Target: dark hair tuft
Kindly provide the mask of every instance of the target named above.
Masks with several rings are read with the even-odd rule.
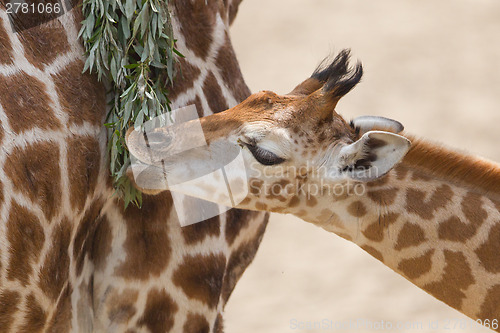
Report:
[[[333,97],[341,97],[348,93],[351,90],[360,82],[363,74],[363,69],[362,65],[359,61],[353,68],[349,66],[350,54],[350,49],[343,49],[332,61],[330,57],[325,58],[313,73],[311,77],[316,79],[324,84],[323,90],[334,93]]]

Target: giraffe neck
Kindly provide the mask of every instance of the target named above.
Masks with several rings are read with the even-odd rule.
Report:
[[[356,194],[336,195],[333,204],[331,196],[319,205],[329,206],[319,216],[306,219],[355,243],[398,273],[437,298],[474,319],[496,319],[500,313],[498,302],[500,295],[500,262],[497,255],[500,251],[500,202],[497,190],[500,184],[500,167],[492,163],[453,152],[418,140],[413,140],[413,147],[401,164],[381,179],[364,185],[364,191],[357,189]]]
[[[100,238],[93,275],[93,327],[95,331],[105,331],[112,327],[120,332],[149,330],[153,332],[222,332],[224,307],[235,285],[243,272],[255,255],[267,222],[265,215],[261,213],[232,210],[203,222],[181,228],[177,213],[170,194],[166,192],[156,196],[143,195],[142,209],[130,206],[123,213],[123,202],[116,201],[103,208],[103,218],[94,238]],[[200,117],[222,111],[235,105],[250,94],[249,90],[244,81],[230,39],[228,22],[234,17],[239,1],[201,0],[169,1],[177,49],[186,57],[179,59],[178,76],[169,91],[170,107],[174,109],[194,104]]]
[[[108,172],[106,129],[102,126],[106,114],[105,89],[95,76],[82,72],[84,65],[83,49],[77,35],[83,19],[80,4],[55,19],[16,33],[11,26],[4,6],[0,5],[0,171],[0,332],[94,332],[109,331],[194,332],[223,331],[223,309],[238,280],[255,255],[267,222],[266,214],[232,210],[203,223],[181,228],[169,194],[144,197],[142,210],[131,205],[123,212],[123,202],[116,198]],[[172,108],[195,104],[200,116],[222,111],[250,95],[240,71],[229,36],[228,23],[233,19],[240,1],[205,0],[169,2],[179,50],[186,56],[180,63],[179,76],[169,94]]]

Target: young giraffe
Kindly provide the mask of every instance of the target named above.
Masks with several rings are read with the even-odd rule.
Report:
[[[144,195],[142,210],[130,205],[124,213],[122,201],[114,197],[108,170],[106,132],[103,126],[106,111],[104,88],[93,75],[83,74],[83,47],[77,37],[82,17],[78,3],[61,16],[45,23],[36,22],[41,16],[23,15],[17,26],[32,27],[16,33],[10,23],[2,0],[0,8],[0,226],[0,332],[7,332],[222,332],[224,307],[236,283],[255,255],[267,223],[267,214],[234,209],[207,222],[181,228],[169,193],[156,196]],[[178,49],[187,57],[179,62],[182,72],[169,94],[173,109],[194,103],[201,116],[224,110],[235,105],[250,95],[241,75],[229,37],[228,29],[236,14],[240,0],[179,0],[169,2]]]
[[[210,152],[217,159],[222,159],[229,146],[240,146],[247,166],[248,195],[236,206],[241,208],[293,214],[355,243],[370,254],[432,295],[472,318],[490,322],[500,319],[500,171],[499,165],[474,157],[458,153],[418,139],[409,140],[397,134],[403,130],[400,123],[385,118],[360,117],[348,124],[334,109],[340,99],[361,80],[362,68],[359,63],[353,70],[348,67],[349,52],[344,51],[330,63],[316,70],[313,75],[284,97],[268,91],[255,93],[238,106],[219,114],[200,119]],[[187,194],[219,201],[214,188],[196,179],[196,173],[206,173],[201,166],[208,155],[200,149],[173,157],[167,156],[169,146],[161,142],[175,143],[175,132],[159,128],[153,131],[156,141],[149,146],[144,145],[143,133],[132,130],[128,132],[127,143],[132,153],[147,167],[133,177],[133,171],[128,174],[140,186],[153,180],[168,189],[163,170],[172,180],[182,176],[188,165],[195,173],[189,177],[195,179],[186,185],[175,188]],[[144,189],[156,194],[163,189]],[[158,168],[160,159],[165,169]],[[242,179],[232,182],[242,184]]]

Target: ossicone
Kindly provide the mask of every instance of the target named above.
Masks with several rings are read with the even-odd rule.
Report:
[[[350,63],[351,53],[349,49],[343,49],[332,61],[331,57],[325,58],[312,74],[311,78],[318,80],[323,86],[323,91],[329,93],[333,97],[339,99],[351,90],[360,82],[363,75],[363,69],[362,65],[359,61],[351,68]]]

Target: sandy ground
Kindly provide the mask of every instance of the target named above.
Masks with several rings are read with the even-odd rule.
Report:
[[[500,157],[498,124],[500,120],[500,2],[496,0],[424,0],[416,1],[386,0],[244,0],[232,31],[232,37],[246,80],[253,91],[266,89],[285,94],[309,75],[320,60],[330,52],[351,47],[355,57],[361,59],[366,71],[363,82],[338,105],[337,110],[349,119],[359,115],[383,115],[401,121],[409,132],[498,161]],[[308,331],[368,332],[383,331],[418,332],[490,332],[485,329],[453,327],[455,321],[467,318],[423,292],[352,244],[294,217],[274,215],[272,219],[256,259],[243,276],[229,302],[226,313],[226,332],[298,332],[297,322],[330,320],[334,323],[361,320],[372,321],[378,329],[367,329],[362,322],[342,329],[313,329]],[[388,321],[395,327],[387,330]],[[397,329],[398,323],[408,327]]]

